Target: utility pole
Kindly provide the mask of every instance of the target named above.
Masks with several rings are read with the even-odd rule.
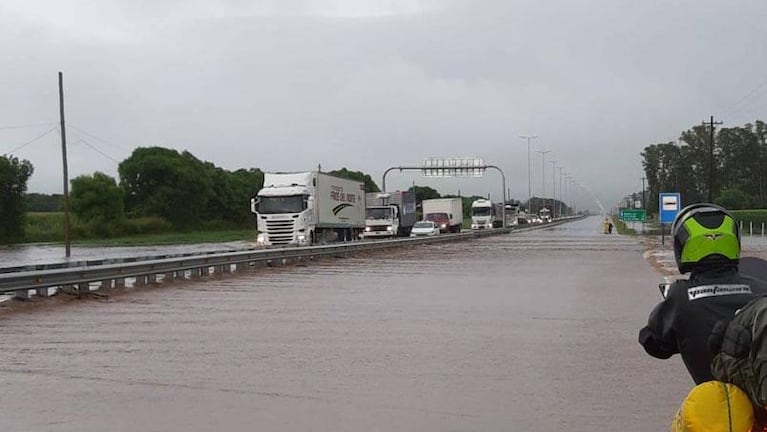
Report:
[[[60,124],[62,149],[63,171],[63,187],[64,209],[65,213],[64,222],[65,252],[66,258],[70,258],[71,254],[70,201],[69,196],[68,169],[66,143],[65,121],[64,110],[63,75],[62,72],[58,72],[58,80],[60,107]]]
[[[558,203],[559,211],[558,213],[561,215],[563,211],[562,206],[563,201],[564,203],[565,192],[562,186],[562,182],[563,174],[562,170],[565,168],[561,166],[557,168],[559,169],[559,170],[560,200]]]
[[[520,138],[527,140],[528,148],[528,197],[527,212],[530,213],[531,199],[532,196],[531,191],[531,140],[536,138],[539,136],[520,136]]]
[[[542,154],[542,198],[541,196],[542,202],[542,206],[541,208],[545,207],[545,155],[550,152],[552,151],[550,150],[538,150],[535,152]]]
[[[551,213],[552,219],[555,218],[557,213],[555,204],[556,202],[556,181],[555,177],[556,173],[556,165],[557,161],[551,161],[552,165],[552,187],[553,191],[552,194],[552,198]]]
[[[709,121],[710,132],[709,155],[709,159],[708,200],[709,202],[713,202],[714,174],[714,159],[715,137],[715,126],[723,124],[721,121],[717,122],[714,122],[714,118],[712,114]],[[706,122],[703,120],[703,126],[706,127]]]

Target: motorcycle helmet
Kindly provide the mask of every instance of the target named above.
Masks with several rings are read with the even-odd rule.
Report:
[[[680,211],[672,224],[671,233],[673,238],[675,259],[680,273],[688,273],[696,267],[702,265],[720,265],[737,264],[740,256],[740,233],[734,217],[725,209],[717,205],[708,203],[698,203],[687,206]]]

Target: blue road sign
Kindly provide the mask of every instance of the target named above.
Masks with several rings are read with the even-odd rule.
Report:
[[[680,193],[659,193],[659,203],[660,223],[672,223],[679,212],[681,208],[681,200]]]

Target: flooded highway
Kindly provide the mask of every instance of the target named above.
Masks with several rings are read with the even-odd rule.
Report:
[[[692,383],[679,357],[664,361],[649,358],[637,342],[637,332],[660,297],[657,288],[660,276],[643,256],[646,247],[635,238],[601,234],[598,216],[544,230],[325,260],[305,266],[270,268],[198,282],[178,282],[165,287],[137,290],[105,299],[79,300],[0,310],[2,333],[0,356],[0,430],[17,431],[297,431],[316,430],[339,431],[664,431]]]

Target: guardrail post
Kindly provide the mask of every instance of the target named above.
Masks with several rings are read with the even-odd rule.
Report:
[[[102,290],[108,290],[112,288],[113,286],[113,284],[112,279],[107,279],[102,281],[101,281],[99,289]]]
[[[156,284],[157,282],[157,275],[155,274],[151,274],[147,275],[147,283],[150,284]]]
[[[147,280],[145,275],[139,275],[141,276],[136,276],[134,286],[138,287],[142,287],[146,285],[147,284]]]
[[[115,280],[114,287],[117,288],[124,288],[125,286],[125,278],[118,278],[116,279]]]
[[[90,291],[90,284],[88,283],[81,283],[77,285],[77,290],[79,295],[88,294]]]
[[[209,266],[205,266],[200,269],[200,272],[201,276],[206,277],[210,275],[210,270]]]
[[[15,292],[14,298],[22,300],[28,300],[30,299],[30,295],[29,290],[21,290]]]
[[[36,289],[36,295],[40,297],[50,297],[49,288],[45,287],[47,288],[40,288]]]

